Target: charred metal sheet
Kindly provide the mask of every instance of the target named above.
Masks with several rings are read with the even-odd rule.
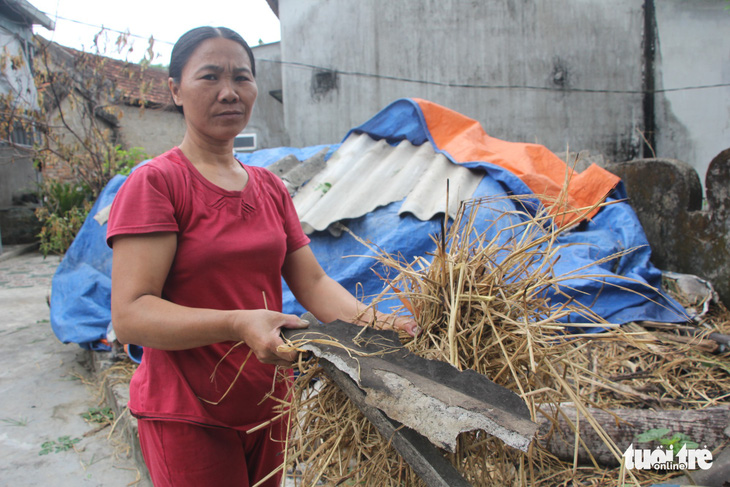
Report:
[[[305,340],[300,348],[328,361],[351,378],[366,394],[365,403],[384,412],[388,417],[417,431],[436,445],[449,451],[454,452],[458,435],[463,432],[481,430],[500,439],[509,446],[526,451],[538,427],[530,418],[528,407],[518,395],[471,370],[461,371],[447,363],[421,358],[402,347],[396,333],[389,330],[377,330],[340,321],[327,324],[313,323],[305,330],[284,330],[284,336],[292,341]]]
[[[359,409],[370,422],[410,466],[419,477],[430,487],[468,487],[472,485],[441,455],[440,451],[421,434],[390,419],[380,409],[367,404],[366,395],[350,377],[325,359],[321,359],[320,363],[326,373]]]

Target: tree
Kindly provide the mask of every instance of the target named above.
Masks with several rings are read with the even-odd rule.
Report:
[[[94,200],[114,175],[128,172],[133,165],[147,157],[142,149],[124,147],[119,128],[123,96],[112,77],[108,76],[105,68],[110,59],[100,54],[106,51],[106,46],[100,45],[102,31],[95,38],[95,53],[75,51],[36,36],[32,68],[38,93],[36,105],[29,104],[27,90],[21,83],[6,83],[12,87],[0,96],[0,136],[13,144],[12,134],[20,130],[31,135],[33,159],[43,178],[39,191],[41,206],[35,214],[45,224],[40,234],[42,251],[63,253],[67,249],[84,220]],[[23,56],[4,52],[0,58],[1,75],[12,81],[14,72],[27,62]],[[114,44],[117,52],[123,52],[127,45],[127,35],[121,34]],[[147,56],[142,63],[143,71],[154,56],[153,47],[154,41],[151,37]],[[144,79],[139,77],[140,108],[144,110]]]

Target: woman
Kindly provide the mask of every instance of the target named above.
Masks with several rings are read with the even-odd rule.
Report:
[[[108,223],[107,240],[113,248],[112,291],[112,320],[118,340],[144,346],[144,357],[131,382],[129,409],[136,416],[144,456],[155,486],[252,486],[281,466],[286,424],[272,420],[277,399],[286,396],[288,381],[275,379],[276,366],[289,366],[296,356],[279,350],[281,329],[307,326],[297,316],[282,314],[281,276],[300,303],[321,321],[356,320],[365,306],[322,271],[307,243],[289,195],[281,182],[266,169],[244,166],[232,156],[233,139],[248,123],[257,94],[254,57],[248,45],[237,33],[225,28],[200,27],[183,35],[172,50],[169,85],[174,103],[184,115],[187,130],[180,145],[134,171],[117,194]],[[415,333],[416,323],[406,318],[393,319],[397,327]],[[281,470],[261,485],[279,485]]]

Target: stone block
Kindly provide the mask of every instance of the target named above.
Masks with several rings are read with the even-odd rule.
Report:
[[[694,169],[684,162],[672,159],[643,159],[605,165],[606,169],[621,177],[625,184],[630,203],[635,210],[652,248],[652,261],[660,269],[699,276],[711,282],[721,299],[726,305],[730,304],[730,149],[726,149],[713,159],[708,169],[705,182],[706,193],[704,201],[699,177]]]

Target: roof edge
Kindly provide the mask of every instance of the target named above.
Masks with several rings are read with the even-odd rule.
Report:
[[[32,24],[37,24],[49,30],[55,30],[55,22],[44,13],[32,5],[26,0],[4,0],[5,3],[23,17],[27,19]]]
[[[268,4],[272,11],[276,16],[278,19],[279,17],[279,1],[277,0],[266,0],[267,4]]]

